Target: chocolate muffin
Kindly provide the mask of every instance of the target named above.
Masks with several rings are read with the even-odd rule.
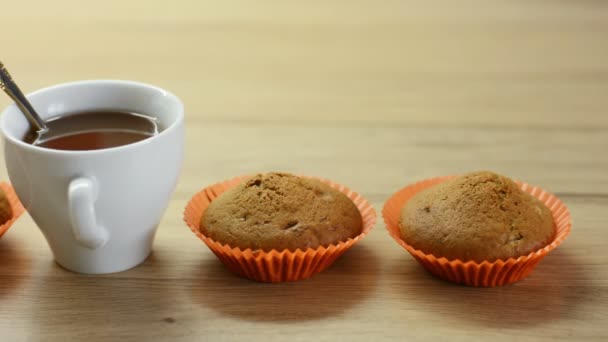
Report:
[[[356,236],[362,232],[362,218],[355,204],[343,193],[318,180],[299,177],[285,173],[268,173],[257,175],[222,194],[210,203],[201,220],[200,229],[203,234],[218,242],[243,249],[280,250],[291,250],[313,248],[334,244]]]
[[[13,211],[7,196],[3,189],[0,188],[0,225],[4,224],[5,223],[10,220],[13,216]]]
[[[555,233],[555,227],[551,212],[543,203],[524,191],[509,178],[490,172],[485,171],[467,174],[431,187],[417,194],[406,203],[402,210],[399,224],[401,236],[405,242],[427,254],[465,261],[473,260],[478,262],[519,257],[541,248],[551,242]]]

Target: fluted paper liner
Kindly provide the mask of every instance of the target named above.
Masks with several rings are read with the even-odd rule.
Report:
[[[363,224],[362,232],[355,237],[332,245],[293,251],[289,250],[274,250],[268,251],[247,249],[243,250],[214,240],[201,233],[199,226],[202,216],[211,202],[222,193],[249,178],[248,176],[241,176],[224,182],[215,184],[203,189],[192,198],[187,205],[184,212],[184,220],[189,227],[211,250],[230,270],[244,277],[261,282],[282,282],[306,279],[326,269],[340,256],[347,250],[366,236],[374,226],[376,221],[376,214],[374,209],[362,196],[343,186],[328,180],[317,178],[319,180],[342,192],[353,201],[362,216]]]
[[[25,210],[23,206],[19,200],[12,186],[6,182],[0,182],[0,187],[5,193],[7,197],[9,203],[12,209],[13,214],[12,218],[0,226],[0,237],[2,237],[6,232],[18,218],[22,215]]]
[[[565,240],[571,229],[571,219],[568,209],[558,197],[540,188],[521,182],[515,181],[523,190],[529,193],[541,201],[551,210],[556,229],[556,233],[552,242],[540,249],[523,256],[502,260],[477,262],[475,261],[449,260],[444,257],[427,254],[406,243],[401,237],[398,223],[402,207],[417,193],[425,189],[455,177],[456,176],[445,176],[426,180],[407,186],[393,195],[385,204],[382,212],[388,233],[432,274],[440,278],[453,282],[471,286],[494,287],[516,282],[526,277],[545,256]]]

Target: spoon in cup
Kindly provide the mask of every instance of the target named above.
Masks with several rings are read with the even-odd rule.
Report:
[[[31,104],[13,80],[5,66],[0,61],[0,87],[8,96],[14,100],[16,104],[22,112],[25,115],[31,126],[30,134],[35,136],[34,140],[40,140],[44,134],[45,134],[50,130],[44,121],[37,113]]]

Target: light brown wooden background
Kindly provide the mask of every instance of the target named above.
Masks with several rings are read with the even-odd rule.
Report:
[[[187,151],[181,179],[158,232],[153,254],[140,268],[104,277],[72,274],[56,266],[42,236],[26,214],[0,239],[0,340],[172,340],[380,340],[389,339],[469,341],[474,340],[575,340],[608,338],[608,19],[608,5],[601,1],[216,1],[54,1],[6,1],[2,6],[1,57],[26,92],[64,81],[105,78],[133,79],[162,86],[181,96],[187,109]],[[325,272],[308,281],[278,285],[258,284],[232,276],[182,223],[181,215],[188,198],[205,185],[241,174],[258,171],[283,170],[326,177],[352,187],[372,201],[378,211],[391,193],[417,179],[487,168],[541,186],[558,194],[572,210],[574,229],[566,243],[549,255],[529,278],[515,285],[492,289],[465,288],[433,279],[387,235],[381,218],[372,234]],[[0,98],[2,108],[10,101]]]

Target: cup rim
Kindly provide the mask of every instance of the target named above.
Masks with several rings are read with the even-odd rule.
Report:
[[[113,79],[103,79],[99,80],[84,80],[61,83],[42,88],[27,94],[26,97],[35,96],[45,92],[58,90],[71,87],[83,87],[102,84],[111,85],[118,85],[147,88],[160,93],[177,104],[178,108],[175,120],[165,129],[152,137],[129,144],[114,147],[92,150],[59,150],[40,147],[25,142],[8,133],[6,126],[6,113],[13,109],[18,109],[15,103],[8,105],[0,114],[0,130],[5,139],[18,146],[31,152],[55,154],[60,155],[78,155],[103,154],[129,150],[149,144],[177,129],[183,121],[184,115],[184,106],[182,101],[174,94],[160,87],[136,81]]]

